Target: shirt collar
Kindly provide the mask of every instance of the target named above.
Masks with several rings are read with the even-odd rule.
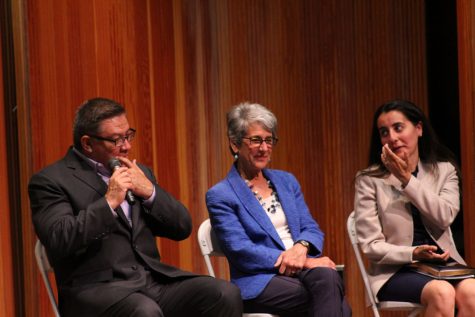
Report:
[[[109,177],[112,175],[111,171],[101,163],[98,162],[88,157],[81,152],[75,148],[73,146],[73,151],[81,158],[90,166],[94,169],[95,172],[99,174],[104,176]]]

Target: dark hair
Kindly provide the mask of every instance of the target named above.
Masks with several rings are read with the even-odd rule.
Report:
[[[438,170],[437,162],[449,162],[453,164],[458,173],[458,166],[452,152],[446,147],[440,143],[429,121],[420,108],[410,101],[402,100],[393,100],[382,105],[377,109],[374,115],[369,156],[369,164],[370,168],[362,172],[363,175],[368,175],[378,177],[386,176],[389,172],[381,161],[382,144],[378,127],[377,122],[381,114],[393,111],[397,111],[403,114],[413,125],[421,124],[423,129],[422,135],[419,139],[418,144],[419,157],[422,162],[429,165],[430,169],[437,174]]]
[[[97,134],[100,124],[103,120],[118,116],[125,113],[125,108],[120,104],[114,100],[103,98],[95,98],[86,101],[78,108],[76,114],[73,125],[73,133],[74,147],[78,150],[82,152],[81,137],[88,134]]]

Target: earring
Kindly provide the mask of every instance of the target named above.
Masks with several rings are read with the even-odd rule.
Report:
[[[234,160],[237,160],[238,158],[238,153],[235,153],[234,156]]]

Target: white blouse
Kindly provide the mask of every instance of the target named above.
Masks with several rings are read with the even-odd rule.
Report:
[[[286,217],[281,205],[282,204],[275,204],[275,213],[268,212],[263,208],[270,219],[282,241],[284,245],[286,250],[290,249],[294,244],[288,225]],[[265,203],[266,206],[271,206],[273,197],[272,195],[262,200],[263,204]]]

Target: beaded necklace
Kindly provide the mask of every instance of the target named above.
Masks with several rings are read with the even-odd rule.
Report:
[[[244,179],[251,191],[259,202],[263,208],[263,209],[272,214],[276,213],[277,208],[281,206],[276,192],[270,180],[267,180],[267,184],[270,189],[272,190],[271,195],[271,202],[269,207],[266,207],[266,202],[257,190],[253,190],[254,186],[255,185],[251,184],[249,180],[245,179]]]

